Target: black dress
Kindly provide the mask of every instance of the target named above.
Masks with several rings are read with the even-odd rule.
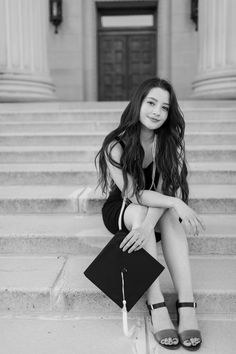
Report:
[[[104,204],[102,210],[102,215],[104,224],[109,231],[114,235],[118,230],[118,221],[123,200],[120,189],[115,185],[109,195],[108,198]],[[145,189],[150,189],[152,182],[152,167],[153,163],[151,163],[145,168],[143,168],[145,179]],[[131,202],[127,200],[122,217],[122,230],[129,232],[126,227],[124,221],[124,212],[127,207]],[[161,235],[159,232],[155,232],[157,241],[161,241]],[[155,180],[155,185],[157,185],[159,179],[159,175],[160,174],[156,173]],[[123,148],[124,144],[121,140],[120,142]]]

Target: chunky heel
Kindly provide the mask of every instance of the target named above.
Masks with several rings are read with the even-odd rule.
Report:
[[[202,341],[201,333],[199,330],[193,329],[189,329],[191,330],[186,330],[180,333],[179,332],[179,337],[181,345],[187,350],[192,351],[196,351],[200,348]],[[190,307],[195,308],[197,307],[197,303],[195,302],[181,302],[181,304],[178,300],[176,303],[177,317],[177,324],[179,324],[179,313],[178,309],[182,307]],[[189,341],[191,342],[190,338],[198,338],[199,340],[198,344],[194,345],[192,344],[189,346],[183,343],[188,340]]]
[[[177,331],[174,329],[163,329],[165,330],[156,331],[158,332],[154,333],[154,336],[157,342],[163,347],[167,349],[174,350],[180,347],[179,337]],[[151,317],[151,311],[155,310],[162,307],[166,307],[165,301],[161,303],[153,304],[148,304],[147,302],[147,307]],[[166,341],[167,339],[168,341],[171,337],[172,341],[172,344],[167,344]]]

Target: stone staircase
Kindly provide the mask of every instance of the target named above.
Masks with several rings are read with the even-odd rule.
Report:
[[[70,341],[65,349],[62,345],[54,346],[56,337],[74,333],[72,342],[80,354],[131,352],[130,343],[122,337],[120,326],[120,310],[83,276],[83,271],[111,236],[102,223],[100,211],[104,199],[99,190],[95,192],[96,174],[93,159],[106,133],[116,126],[125,103],[90,103],[1,104],[0,109],[0,317],[0,330],[2,326],[10,332],[16,328],[25,327],[32,338],[44,328],[48,328],[44,338],[51,351],[61,353],[75,353]],[[236,103],[231,101],[214,102],[202,101],[186,101],[181,103],[186,122],[186,147],[190,173],[190,205],[202,215],[207,227],[205,234],[188,239],[190,250],[194,286],[201,328],[205,339],[201,353],[212,354],[220,353],[233,354],[236,343],[232,335],[236,329],[236,217]],[[160,280],[173,318],[175,314],[173,306],[175,295],[168,272],[164,271]],[[147,316],[143,298],[130,313],[132,321]],[[6,354],[16,353],[15,344],[23,340],[17,337],[16,342],[5,339]],[[91,341],[91,334],[97,339],[97,347]],[[31,353],[30,346],[25,346],[25,354]],[[137,353],[147,354],[142,348]],[[160,248],[160,260],[164,263]],[[166,352],[159,348],[158,353]],[[50,325],[53,318],[55,326]],[[182,354],[183,349],[177,351]],[[52,335],[50,340],[48,332]]]

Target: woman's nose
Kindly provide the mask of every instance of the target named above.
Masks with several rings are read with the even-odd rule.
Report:
[[[158,116],[160,115],[161,110],[159,106],[157,104],[154,108],[153,113]]]

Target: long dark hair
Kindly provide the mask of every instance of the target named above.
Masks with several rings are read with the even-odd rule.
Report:
[[[158,78],[153,78],[145,81],[140,85],[134,93],[128,105],[125,109],[121,117],[118,127],[106,136],[102,146],[95,158],[96,168],[98,163],[99,176],[98,183],[101,187],[103,192],[106,193],[114,186],[114,182],[110,177],[106,161],[107,159],[113,165],[122,169],[124,184],[122,194],[124,196],[128,183],[127,173],[132,176],[134,189],[133,192],[139,201],[139,193],[145,188],[145,181],[142,166],[144,155],[144,151],[141,145],[140,139],[141,125],[139,120],[140,116],[140,109],[143,101],[151,89],[157,87],[167,91],[170,95],[169,110],[167,119],[162,126],[155,131],[157,135],[156,160],[157,171],[161,173],[163,181],[162,186],[162,191],[165,195],[176,196],[176,192],[180,187],[182,200],[188,203],[188,198],[189,192],[187,180],[187,170],[185,156],[184,136],[185,124],[182,112],[179,107],[175,93],[171,85],[168,81]],[[117,143],[117,137],[126,143],[122,153],[120,163],[118,163],[112,159],[111,154],[112,149]]]

